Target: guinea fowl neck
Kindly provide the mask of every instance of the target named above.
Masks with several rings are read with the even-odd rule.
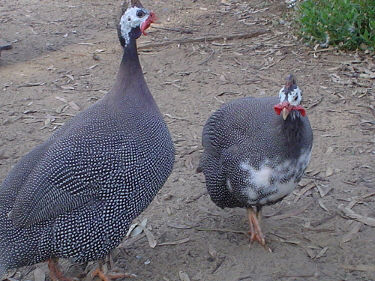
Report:
[[[113,87],[109,93],[109,95],[113,97],[116,104],[122,100],[127,100],[128,102],[135,101],[145,101],[149,100],[153,101],[152,97],[145,82],[137,51],[136,40],[131,38],[128,43],[124,48],[123,55],[119,70],[117,74],[116,82]]]
[[[304,129],[303,122],[301,119],[302,117],[299,112],[291,112],[291,113],[288,117],[283,123],[283,131],[290,145],[295,147],[296,146],[302,142],[302,138]],[[291,114],[295,114],[292,118]]]

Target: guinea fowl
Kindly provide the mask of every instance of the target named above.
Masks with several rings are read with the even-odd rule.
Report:
[[[204,173],[208,192],[213,202],[221,208],[227,208],[239,207],[247,209],[250,228],[251,241],[257,240],[261,245],[265,246],[265,239],[259,224],[261,206],[273,204],[281,200],[295,189],[309,163],[312,147],[313,136],[311,127],[304,108],[300,105],[302,94],[293,76],[289,74],[286,84],[279,92],[279,97],[245,98],[238,99],[224,105],[209,118],[204,127],[202,137],[202,142],[204,150],[197,171]]]
[[[154,14],[143,7],[138,0],[128,0],[128,7],[122,16],[117,30],[123,50],[123,56],[114,86],[103,98],[68,122],[56,132],[45,142],[35,148],[18,162],[3,182],[0,191],[0,278],[7,269],[29,265],[48,260],[51,278],[55,280],[70,280],[62,275],[56,264],[57,258],[67,258],[75,262],[82,262],[102,259],[121,242],[127,231],[131,222],[148,206],[171,173],[174,161],[174,147],[169,131],[144,79],[137,52],[136,41],[155,19]],[[96,273],[104,280],[108,280],[99,269]]]

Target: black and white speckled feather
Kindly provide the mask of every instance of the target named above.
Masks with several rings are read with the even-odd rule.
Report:
[[[299,111],[292,110],[286,120],[274,112],[274,105],[279,104],[286,96],[280,97],[253,98],[249,97],[235,100],[223,106],[210,117],[204,127],[202,136],[203,152],[198,170],[204,173],[206,180],[206,185],[211,198],[219,207],[243,207],[260,206],[274,203],[284,198],[297,186],[310,159],[313,138],[311,128],[307,117],[303,117]]]
[[[170,175],[174,161],[174,147],[168,129],[144,80],[136,49],[135,39],[141,35],[137,25],[124,48],[124,54],[115,85],[105,97],[69,121],[48,140],[37,147],[19,161],[6,178],[0,188],[0,275],[7,269],[41,262],[53,257],[69,258],[78,262],[101,259],[120,243],[127,231],[130,224],[149,204]]]

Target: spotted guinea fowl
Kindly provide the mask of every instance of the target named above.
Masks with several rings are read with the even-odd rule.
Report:
[[[304,108],[300,105],[302,94],[293,76],[289,74],[286,84],[279,92],[279,98],[275,97],[252,98],[250,97],[238,99],[224,105],[209,118],[204,127],[202,137],[202,142],[204,150],[197,170],[204,173],[208,192],[213,202],[220,207],[225,208],[241,207],[247,209],[250,226],[251,241],[257,240],[265,247],[265,239],[259,226],[260,213],[262,206],[276,203],[292,192],[301,178],[309,162],[312,148],[313,134]]]
[[[37,263],[49,260],[51,278],[69,281],[57,268],[56,258],[67,258],[75,262],[81,262],[102,259],[121,242],[127,231],[131,222],[148,206],[171,173],[174,161],[174,147],[169,131],[155,102],[145,82],[136,47],[136,39],[140,37],[155,19],[154,14],[143,7],[138,0],[128,0],[128,7],[122,16],[118,29],[119,38],[123,49],[123,56],[114,86],[103,98],[68,122],[45,142],[35,148],[18,162],[3,182],[0,189],[0,277],[8,269]]]

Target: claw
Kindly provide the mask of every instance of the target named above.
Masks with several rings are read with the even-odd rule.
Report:
[[[250,228],[249,232],[250,238],[250,242],[252,243],[255,241],[259,242],[267,251],[271,252],[271,249],[266,245],[265,238],[261,230],[260,224],[259,222],[261,218],[260,209],[258,209],[256,213],[253,208],[248,208],[247,210]]]
[[[98,277],[103,281],[109,281],[118,279],[123,278],[133,278],[137,276],[133,274],[122,273],[116,274],[105,274],[101,268],[102,266],[99,262],[99,266],[93,273],[92,271],[92,276],[93,278],[97,276]]]
[[[54,281],[74,281],[70,278],[65,277],[58,267],[58,259],[53,258],[48,260],[48,267],[50,271],[50,278]]]

